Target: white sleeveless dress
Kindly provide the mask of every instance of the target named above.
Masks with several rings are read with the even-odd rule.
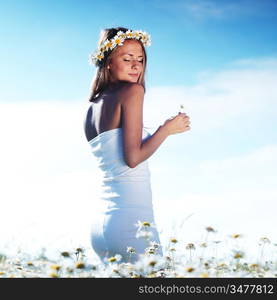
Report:
[[[135,262],[139,257],[138,255],[144,253],[146,245],[145,239],[141,237],[137,238],[136,235],[138,228],[134,225],[139,221],[143,222],[146,221],[155,224],[152,202],[152,195],[150,179],[150,174],[147,159],[132,169],[125,163],[123,155],[123,128],[116,128],[101,133],[89,142],[92,152],[95,157],[102,174],[101,196],[98,203],[96,203],[97,211],[95,211],[91,229],[91,243],[94,250],[101,260],[105,263],[105,259],[120,253],[123,262]],[[151,227],[147,229],[152,232],[151,240],[160,244],[159,234],[156,227]],[[150,135],[143,127],[142,140],[146,139]],[[131,247],[135,248],[136,253],[131,255],[127,251],[127,247]],[[162,255],[162,248],[160,247],[157,252]]]

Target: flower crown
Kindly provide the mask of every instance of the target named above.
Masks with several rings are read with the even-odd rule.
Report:
[[[140,40],[143,44],[145,46],[150,46],[151,44],[151,38],[149,34],[144,31],[138,30],[129,30],[125,32],[119,31],[117,33],[111,40],[107,39],[101,43],[96,51],[89,55],[89,64],[91,65],[100,66],[106,52],[113,49],[117,46],[122,46],[125,39],[135,39]]]

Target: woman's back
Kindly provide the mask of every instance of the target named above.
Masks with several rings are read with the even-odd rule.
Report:
[[[84,121],[84,128],[86,137],[88,141],[92,139],[101,133],[109,130],[122,127],[122,118],[121,109],[120,94],[118,89],[114,91],[103,91],[89,107]]]

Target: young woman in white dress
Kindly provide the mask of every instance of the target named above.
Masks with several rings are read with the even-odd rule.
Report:
[[[102,172],[102,195],[96,204],[91,229],[91,243],[95,252],[104,263],[110,257],[120,253],[123,261],[135,262],[139,259],[139,255],[144,253],[146,245],[144,238],[137,236],[138,229],[135,225],[145,222],[151,241],[160,244],[160,239],[155,223],[153,211],[150,175],[147,159],[155,152],[168,136],[189,130],[190,119],[185,113],[181,113],[167,120],[151,135],[143,127],[143,105],[145,89],[145,75],[147,58],[144,46],[150,46],[150,37],[146,32],[129,30],[122,27],[105,29],[101,32],[97,50],[90,57],[91,61],[98,68],[93,81],[89,100],[91,104],[85,115],[84,124],[84,129],[87,140]],[[155,252],[162,255],[162,246]],[[131,257],[128,252],[133,248]]]

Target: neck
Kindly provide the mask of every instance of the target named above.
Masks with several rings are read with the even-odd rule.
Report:
[[[115,82],[111,82],[106,86],[108,87],[104,90],[111,92],[113,92],[119,89],[122,85],[123,83],[124,85],[125,81],[113,81]]]

